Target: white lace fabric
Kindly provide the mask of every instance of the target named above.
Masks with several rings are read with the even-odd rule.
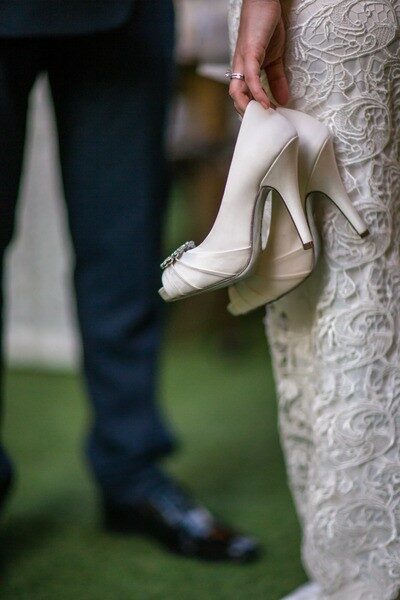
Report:
[[[400,590],[400,249],[400,0],[296,0],[284,3],[288,13],[286,65],[292,98],[290,106],[308,113],[326,123],[331,128],[342,176],[350,196],[368,224],[371,234],[365,241],[358,239],[340,213],[321,198],[317,198],[323,253],[315,272],[304,284],[269,309],[266,320],[278,392],[281,437],[291,486],[303,528],[303,560],[310,577],[323,588],[317,600],[395,600]],[[230,40],[234,47],[240,15],[241,0],[230,0]]]

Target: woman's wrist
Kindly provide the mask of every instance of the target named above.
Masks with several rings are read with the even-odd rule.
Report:
[[[284,71],[283,60],[285,37],[285,29],[282,18],[281,0],[243,0],[237,42],[233,60],[233,71],[244,74],[244,81],[232,80],[230,86],[230,94],[239,113],[243,113],[249,101],[253,98],[266,108],[271,106],[270,100],[262,86],[260,78],[261,72],[265,70],[273,96],[279,104],[286,104],[288,96],[288,87]]]

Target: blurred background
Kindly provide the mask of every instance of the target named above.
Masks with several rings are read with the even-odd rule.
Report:
[[[82,440],[87,420],[84,392],[77,369],[80,351],[72,299],[70,254],[57,157],[56,133],[46,78],[39,79],[31,96],[30,122],[16,238],[7,259],[6,384],[5,441],[18,466],[19,480],[0,533],[2,564],[0,596],[9,599],[119,599],[234,599],[277,600],[304,580],[298,549],[298,526],[286,484],[276,425],[275,393],[268,350],[263,333],[262,312],[237,320],[226,313],[226,290],[177,303],[169,307],[160,392],[163,404],[181,438],[184,451],[168,461],[168,467],[214,510],[262,539],[266,551],[260,563],[242,567],[206,565],[169,556],[148,541],[115,538],[97,530],[94,493],[82,460]],[[178,23],[177,59],[179,67],[168,136],[168,144],[173,181],[165,240],[165,254],[188,239],[201,240],[209,230],[218,208],[239,123],[223,84],[198,75],[203,63],[228,64],[227,0],[176,0]]]

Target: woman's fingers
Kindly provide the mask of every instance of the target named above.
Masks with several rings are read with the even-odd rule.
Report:
[[[289,88],[285,72],[283,58],[285,46],[285,27],[282,19],[280,19],[266,53],[266,57],[263,66],[266,73],[270,89],[273,96],[279,104],[285,105],[289,98]]]
[[[283,58],[281,58],[266,66],[265,70],[272,95],[280,105],[284,105],[289,101],[289,88],[284,68]]]
[[[245,58],[244,74],[246,83],[253,98],[261,104],[266,109],[270,108],[270,101],[265,91],[262,86],[260,78],[260,61],[248,54]]]
[[[235,109],[239,114],[243,116],[246,108],[251,99],[251,98],[247,84],[244,81],[232,79],[229,88],[229,94],[233,100]]]
[[[266,93],[261,84],[259,62],[255,59],[247,58],[244,63],[238,56],[234,61],[234,66],[233,71],[244,75],[245,80],[232,79],[230,84],[229,93],[233,100],[236,109],[242,116],[250,100],[254,99],[260,103],[266,109],[270,108],[270,101]]]
[[[249,88],[246,81],[237,79],[232,79],[230,83],[229,90],[229,94],[233,100],[236,111],[241,115],[243,115],[247,106],[251,99]],[[235,56],[233,63],[233,72],[244,74],[243,62],[239,56]]]
[[[240,22],[233,66],[235,71],[243,73],[245,77],[245,82],[231,82],[230,93],[239,112],[243,112],[250,99],[254,98],[266,109],[271,108],[271,102],[261,83],[260,73],[265,69],[272,94],[279,104],[285,104],[288,99],[288,84],[285,76],[282,57],[284,53],[285,29],[281,14],[281,5],[279,0],[243,0]]]

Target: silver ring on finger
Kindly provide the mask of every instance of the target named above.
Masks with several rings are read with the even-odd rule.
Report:
[[[225,77],[229,78],[231,80],[235,79],[244,81],[245,79],[245,78],[244,74],[237,72],[232,72],[231,70],[227,70],[225,74]]]

